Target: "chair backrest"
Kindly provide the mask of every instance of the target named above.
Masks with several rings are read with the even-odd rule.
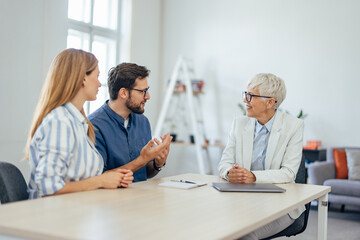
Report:
[[[28,199],[27,185],[22,174],[18,168],[12,164],[7,162],[0,162],[0,198],[1,204],[23,200]]]
[[[295,182],[297,183],[306,184],[307,181],[306,176],[305,158],[305,157],[303,154],[302,156],[301,162],[296,176]]]
[[[301,233],[306,229],[307,225],[310,208],[310,203],[309,203],[305,205],[306,210],[294,221],[295,222],[282,231],[270,237],[263,239],[264,240],[268,240],[279,237],[285,236],[290,237],[290,236],[294,236]],[[307,179],[306,178],[305,156],[303,154],[302,158],[296,177],[295,182],[298,183],[305,184]]]

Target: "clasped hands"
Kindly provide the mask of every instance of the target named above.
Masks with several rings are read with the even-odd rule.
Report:
[[[230,182],[235,183],[252,183],[256,181],[256,178],[254,174],[246,169],[241,167],[236,163],[228,172],[228,178]]]
[[[133,172],[131,170],[118,168],[117,169],[109,170],[100,175],[103,179],[102,183],[102,187],[104,188],[113,189],[120,187],[122,187],[127,188],[129,184],[131,184],[134,178],[133,176]]]
[[[161,142],[156,138],[153,139],[148,142],[143,148],[140,153],[140,156],[147,162],[155,158],[155,162],[156,166],[160,167],[164,165],[166,161],[169,152],[171,140],[172,140],[172,135],[171,137],[169,133],[163,136],[160,136],[162,141]]]

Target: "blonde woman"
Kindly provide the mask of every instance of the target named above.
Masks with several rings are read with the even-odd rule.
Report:
[[[127,187],[133,180],[133,173],[129,170],[120,170],[103,172],[103,159],[94,146],[95,135],[93,125],[88,121],[83,108],[85,101],[95,100],[98,90],[101,85],[98,79],[99,72],[97,60],[93,54],[81,50],[71,49],[66,49],[56,56],[52,63],[42,90],[41,96],[35,112],[33,122],[31,126],[26,149],[26,156],[29,160],[31,172],[29,187],[30,198],[36,198],[44,196],[91,190],[102,188],[110,188]]]

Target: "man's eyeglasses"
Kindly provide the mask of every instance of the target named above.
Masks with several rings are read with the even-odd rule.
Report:
[[[255,97],[269,98],[273,98],[274,97],[267,96],[255,95],[245,91],[243,92],[242,93],[242,97],[246,99],[247,102],[251,102],[252,98]],[[275,102],[276,103],[277,103],[276,99]]]
[[[149,87],[144,90],[137,89],[133,88],[128,88],[129,90],[133,90],[141,92],[145,93],[144,94],[144,98],[145,98],[148,91],[150,87]]]

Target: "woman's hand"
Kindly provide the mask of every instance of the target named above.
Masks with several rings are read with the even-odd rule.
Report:
[[[110,189],[115,189],[121,186],[121,184],[125,175],[122,173],[117,171],[111,170],[103,173],[102,175],[98,176],[100,180],[101,184],[101,188]]]
[[[124,176],[120,184],[121,187],[127,188],[129,184],[131,184],[134,178],[133,176],[133,172],[132,171],[127,169],[122,169],[121,168],[113,170],[115,171],[124,175]]]
[[[256,179],[255,175],[251,172],[244,168],[239,167],[239,165],[235,163],[234,167],[229,170],[228,177],[229,181],[233,183],[252,183],[256,181]]]

